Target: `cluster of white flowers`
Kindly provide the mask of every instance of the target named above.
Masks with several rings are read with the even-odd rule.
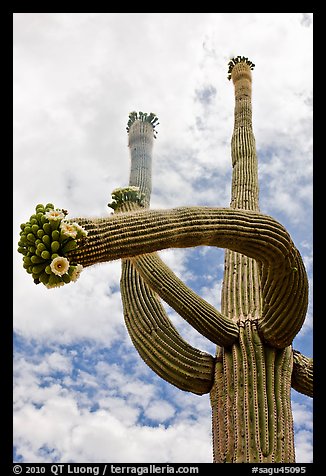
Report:
[[[52,273],[56,276],[62,277],[67,276],[66,279],[54,282],[53,284],[48,283],[45,287],[49,288],[58,287],[70,282],[76,282],[80,275],[83,269],[82,265],[78,264],[75,266],[71,265],[68,259],[63,256],[56,256],[51,262],[50,266]],[[80,225],[76,222],[70,222],[64,221],[65,213],[63,210],[57,209],[46,213],[48,220],[60,220],[59,228],[61,233],[61,238],[69,238],[74,240],[78,237],[87,236],[88,232]]]
[[[113,201],[107,205],[115,210],[122,204],[125,202],[130,201],[137,203],[141,206],[143,206],[145,195],[141,192],[139,187],[135,186],[124,187],[115,189],[112,193],[112,197]]]
[[[75,239],[78,235],[83,236],[87,236],[87,230],[86,230],[76,222],[71,223],[69,222],[62,221],[60,227],[61,232],[63,236],[68,237]]]
[[[59,221],[65,218],[65,213],[60,209],[55,209],[48,211],[44,214],[47,219],[50,220],[55,221]]]
[[[80,275],[84,267],[80,264],[75,265],[77,266],[70,265],[69,261],[66,257],[58,256],[51,261],[50,267],[52,272],[55,276],[64,277],[65,275],[69,278],[65,280],[56,281],[52,283],[47,283],[46,286],[48,289],[62,286],[68,282],[76,282]]]

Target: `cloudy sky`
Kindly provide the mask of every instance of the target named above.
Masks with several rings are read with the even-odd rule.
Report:
[[[108,216],[111,190],[128,184],[130,160],[125,127],[131,110],[154,112],[159,116],[158,137],[154,144],[152,209],[187,205],[229,206],[231,171],[230,142],[233,124],[234,93],[232,84],[227,79],[227,62],[237,54],[246,56],[257,65],[253,73],[253,120],[259,161],[260,203],[262,212],[273,216],[287,227],[306,264],[312,289],[312,13],[269,14],[256,13],[15,13],[13,50],[14,114],[14,249],[14,426],[15,460],[26,462],[212,462],[210,405],[208,394],[201,397],[183,392],[163,381],[144,364],[133,347],[124,325],[119,288],[120,261],[103,264],[85,269],[77,283],[51,290],[35,285],[22,267],[22,256],[16,252],[20,224],[30,218],[37,203],[52,203],[69,211],[69,218],[80,216]],[[188,250],[170,250],[160,253],[168,265],[193,289],[219,309],[223,272],[223,250],[202,247]],[[313,461],[312,432],[312,400],[292,391],[297,462]],[[214,354],[214,346],[167,308],[169,315],[184,338],[194,346]],[[312,306],[311,302],[307,318],[294,343],[294,348],[312,357]]]

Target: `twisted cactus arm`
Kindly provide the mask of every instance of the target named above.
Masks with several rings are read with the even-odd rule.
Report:
[[[148,287],[129,260],[123,260],[121,280],[121,289],[125,320],[129,334],[138,352],[149,367],[165,380],[183,390],[201,395],[209,392],[213,384],[215,360],[212,356],[193,347],[183,340],[176,330],[167,316],[164,309],[154,293]]]
[[[196,349],[183,340],[168,317],[157,295],[146,284],[131,260],[125,259],[122,263],[122,271],[120,285],[125,322],[132,341],[139,354],[150,368],[158,375],[170,383],[182,390],[201,395],[210,391],[213,384],[215,361],[213,357]],[[142,207],[148,207],[150,202],[151,186],[151,155],[152,151],[154,126],[145,118],[155,121],[155,115],[141,116],[143,120],[137,118],[137,113],[131,113],[128,123],[129,145],[131,156],[131,166],[129,182],[129,189],[114,192],[115,202],[113,207],[117,213],[134,211]],[[135,193],[139,189],[139,196]]]
[[[115,215],[107,218],[93,219],[79,218],[78,222],[88,231],[88,242],[83,246],[66,254],[70,260],[81,264],[85,267],[100,262],[123,258],[128,258],[169,248],[188,247],[204,245],[232,249],[257,260],[261,270],[263,301],[263,315],[259,324],[259,328],[265,340],[276,347],[282,348],[290,344],[304,322],[308,300],[308,282],[303,262],[288,233],[275,219],[257,212],[236,209],[199,207],[183,207],[170,210],[143,210]],[[279,294],[282,286],[283,291],[292,299],[297,298],[292,310],[286,301],[281,302]],[[287,319],[280,332],[274,328],[275,319],[287,312]]]
[[[263,317],[260,323],[260,330],[269,343],[278,347],[277,343],[282,343],[289,346],[301,328],[305,318],[308,302],[308,281],[304,265],[298,251],[293,246],[285,258],[288,264],[286,269],[278,273],[278,279],[271,281],[270,276],[270,271],[266,265],[262,265],[261,276],[263,303]]]
[[[299,351],[293,350],[293,365],[292,380],[291,384],[294,389],[303,394],[312,397],[313,395],[313,359],[302,355]]]
[[[225,317],[206,301],[199,296],[182,282],[159,257],[156,253],[144,255],[132,259],[136,269],[150,287],[168,304],[182,317],[199,332],[213,342],[221,346],[229,346],[238,338],[239,332],[238,326],[230,319]]]
[[[271,217],[257,212],[225,208],[195,207],[181,207],[168,210],[145,210],[141,209],[133,212],[123,213],[105,218],[74,218],[88,233],[87,241],[84,246],[67,253],[71,260],[76,260],[86,267],[98,263],[123,258],[127,258],[170,248],[182,248],[207,245],[225,248],[240,252],[254,258],[266,266],[270,273],[265,273],[266,279],[270,281],[273,274],[292,271],[299,258],[291,239],[284,227]]]

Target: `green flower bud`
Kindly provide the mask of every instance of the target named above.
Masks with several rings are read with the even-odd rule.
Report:
[[[33,233],[29,233],[27,236],[27,240],[32,243],[34,243],[36,238],[35,237]]]
[[[26,256],[24,256],[23,261],[25,263],[28,265],[31,265],[32,262],[30,257]]]
[[[47,221],[47,219],[45,215],[43,214],[40,220],[43,226]]]
[[[41,257],[46,260],[50,259],[51,255],[49,251],[45,250],[41,252]]]
[[[57,230],[60,224],[60,220],[50,220],[51,230],[53,231]]]
[[[49,235],[52,233],[52,229],[50,224],[51,223],[47,222],[43,224],[43,229],[46,234]]]
[[[38,223],[41,227],[43,225],[42,220],[43,215],[44,217],[44,213],[40,212],[39,212],[36,214]]]
[[[37,232],[37,234],[38,238],[42,239],[42,237],[43,237],[45,233],[43,229],[39,229]]]
[[[49,277],[49,279],[48,284],[51,286],[55,286],[53,285],[57,284],[62,281],[60,277],[56,275],[52,274]]]
[[[59,241],[60,236],[60,232],[58,230],[54,230],[53,232],[52,230],[52,239],[55,241]]]
[[[51,244],[51,248],[52,252],[56,252],[58,251],[60,247],[60,243],[57,241],[53,241]]]
[[[42,251],[46,250],[46,247],[44,243],[42,242],[38,244],[37,247],[37,251],[43,252]]]
[[[28,250],[31,254],[35,254],[36,248],[35,246],[30,246],[29,245]]]
[[[47,234],[43,236],[42,239],[43,243],[45,244],[48,249],[50,249],[51,245],[51,243],[50,236]]]
[[[41,273],[45,269],[46,265],[46,263],[39,263],[41,264],[37,264],[32,267],[32,273],[37,274],[37,275]]]
[[[44,261],[41,257],[36,255],[32,255],[31,258],[31,262],[35,264],[41,263],[45,262]]]
[[[32,274],[32,266],[30,266],[25,270],[30,274]]]
[[[71,280],[70,276],[68,275],[70,274],[65,273],[67,274],[62,275],[62,279],[66,284],[70,282]]]
[[[42,273],[39,277],[39,281],[44,284],[48,284],[50,276],[46,272]]]
[[[53,274],[52,273],[52,271],[50,265],[47,265],[45,269],[45,273],[47,273],[49,275]]]

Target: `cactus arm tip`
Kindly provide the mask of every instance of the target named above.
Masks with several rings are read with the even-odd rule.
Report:
[[[66,220],[67,210],[55,208],[53,204],[49,203],[45,205],[39,204],[35,207],[35,212],[26,223],[21,224],[20,238],[18,244],[18,252],[23,255],[23,266],[29,274],[31,274],[35,284],[42,284],[49,288],[59,287],[70,282],[75,282],[78,278],[83,268],[82,265],[69,260],[67,254],[71,251],[83,246],[87,240],[87,231],[76,222]]]
[[[299,351],[293,350],[293,365],[291,386],[297,391],[303,394],[308,396],[313,397],[313,358],[309,358],[300,353]]]
[[[253,70],[255,66],[255,64],[254,64],[246,57],[238,55],[239,56],[231,58],[228,64],[228,80],[230,80],[232,76],[232,72],[235,65],[239,63],[243,63],[248,65],[251,70]]]
[[[152,126],[154,138],[156,138],[158,133],[156,129],[156,128],[159,124],[158,122],[158,118],[155,113],[151,112],[149,114],[141,111],[137,112],[133,111],[129,113],[129,117],[126,128],[128,135],[130,131],[132,126],[136,121],[145,122],[151,125]]]

